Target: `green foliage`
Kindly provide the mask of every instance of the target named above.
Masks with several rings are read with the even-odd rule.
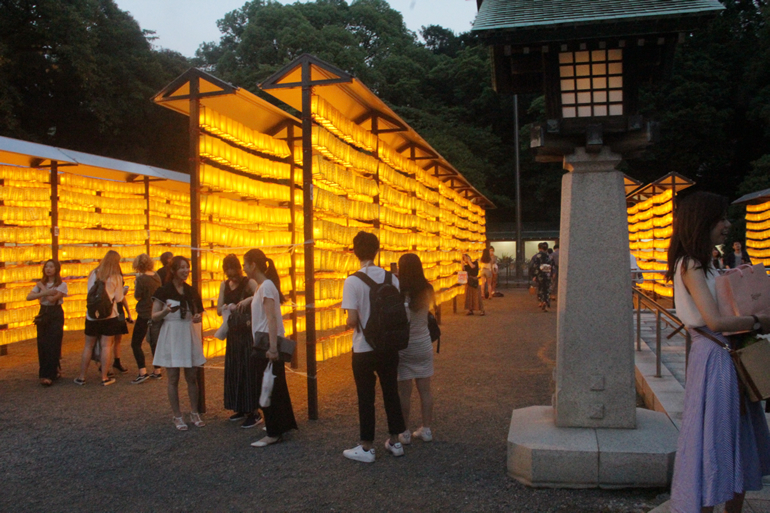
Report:
[[[185,122],[181,117],[151,104],[149,98],[189,66],[183,56],[175,53],[153,51],[147,38],[153,34],[144,33],[129,14],[118,9],[113,0],[42,0],[34,2],[23,0],[8,0],[0,3],[0,134],[7,136],[167,167],[184,167],[184,152],[177,154],[178,142],[183,141]]]
[[[672,78],[661,86],[644,88],[640,99],[646,114],[661,122],[661,143],[653,147],[638,161],[629,162],[628,174],[646,182],[654,180],[671,171],[675,171],[695,180],[700,188],[736,197],[737,187],[750,170],[752,161],[770,152],[770,58],[770,30],[767,24],[768,13],[761,10],[764,2],[743,2],[724,0],[726,10],[707,27],[693,34],[678,48]]]
[[[196,55],[196,64],[212,71],[225,80],[250,89],[303,53],[309,53],[352,73],[386,102],[483,193],[501,207],[512,207],[514,198],[513,123],[512,98],[499,96],[492,89],[489,50],[472,34],[456,34],[440,26],[423,27],[420,32],[423,41],[405,27],[402,16],[382,0],[358,0],[348,3],[342,0],[323,0],[285,5],[269,0],[255,0],[226,15],[218,24],[223,34],[219,42],[203,44]],[[546,210],[554,211],[548,217],[558,220],[560,167],[535,165],[530,151],[528,134],[522,141],[522,182],[531,187],[523,193],[524,214],[541,218]],[[528,99],[523,100],[522,124],[529,122]]]

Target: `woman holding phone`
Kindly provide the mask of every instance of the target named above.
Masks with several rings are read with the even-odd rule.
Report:
[[[186,281],[190,272],[190,263],[184,256],[175,256],[171,261],[166,283],[155,291],[153,298],[152,321],[157,322],[164,320],[160,331],[153,363],[154,367],[166,367],[168,380],[167,391],[173,414],[173,423],[178,430],[184,431],[188,429],[181,412],[179,402],[178,383],[183,369],[191,408],[190,420],[197,428],[205,425],[198,411],[198,396],[197,368],[206,362],[202,346],[201,325],[203,309],[202,301],[199,295]]]

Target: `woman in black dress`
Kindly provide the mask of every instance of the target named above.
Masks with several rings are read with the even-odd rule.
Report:
[[[243,275],[241,263],[236,255],[230,253],[223,261],[223,270],[228,279],[221,283],[217,309],[219,316],[229,312],[227,323],[227,338],[225,360],[224,391],[224,407],[235,412],[230,418],[230,422],[244,419],[241,428],[251,428],[259,424],[262,420],[256,410],[259,406],[259,400],[261,384],[257,380],[257,369],[255,359],[251,358],[251,350],[253,342],[250,326],[251,316],[249,312],[242,313],[237,310],[238,303],[253,295],[257,287],[257,283]]]

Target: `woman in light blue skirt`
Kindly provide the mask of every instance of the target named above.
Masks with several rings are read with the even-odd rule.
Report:
[[[716,273],[711,262],[711,249],[725,241],[731,223],[725,218],[728,204],[725,197],[705,192],[696,192],[683,199],[678,206],[668,254],[669,270],[666,277],[673,282],[677,314],[693,337],[686,377],[684,408],[672,485],[671,511],[681,513],[711,512],[716,505],[726,502],[726,512],[741,512],[745,491],[762,489],[762,476],[770,474],[770,435],[760,401],[752,404],[740,389],[737,375],[728,349],[731,343],[722,333],[755,330],[770,333],[770,316],[721,316],[718,310],[715,291]]]

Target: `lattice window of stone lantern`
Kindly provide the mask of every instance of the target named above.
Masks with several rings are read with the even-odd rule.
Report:
[[[559,53],[559,63],[561,91],[562,114],[563,118],[610,116],[623,116],[623,76],[622,49],[600,49]]]

